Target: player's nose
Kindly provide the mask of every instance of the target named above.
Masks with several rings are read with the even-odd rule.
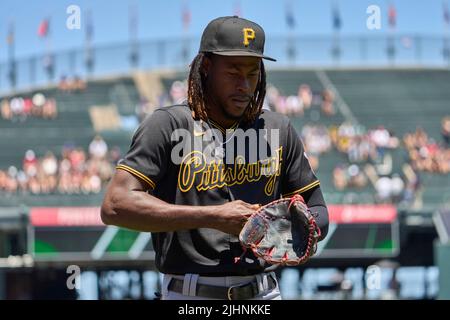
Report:
[[[243,93],[248,94],[250,90],[251,86],[250,84],[250,80],[246,77],[240,77],[237,81],[236,89],[240,92]]]

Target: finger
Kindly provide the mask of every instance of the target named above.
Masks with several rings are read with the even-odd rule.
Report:
[[[246,220],[253,215],[254,212],[252,211],[250,212],[242,213],[242,214],[246,219]]]
[[[245,203],[246,208],[253,210],[257,210],[262,206],[259,204],[253,204]]]
[[[249,203],[245,202],[242,201],[242,205],[246,207],[247,208],[252,209],[252,207],[253,205]]]

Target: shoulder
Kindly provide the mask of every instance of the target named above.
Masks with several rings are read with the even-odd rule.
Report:
[[[150,114],[146,117],[146,121],[151,118],[155,118],[164,123],[170,122],[175,124],[179,127],[187,127],[188,123],[193,120],[190,108],[185,104],[178,104],[180,105],[175,105],[160,107],[156,109]]]
[[[289,118],[285,115],[275,112],[268,110],[262,110],[261,114],[259,116],[256,121],[257,122],[257,126],[261,128],[261,127],[271,129],[278,129],[283,130],[288,128],[290,124],[290,122]]]
[[[173,105],[156,108],[154,112],[157,112],[164,111],[177,118],[182,117],[184,117],[188,115],[191,116],[191,111],[187,105],[188,104],[175,104],[177,105]]]

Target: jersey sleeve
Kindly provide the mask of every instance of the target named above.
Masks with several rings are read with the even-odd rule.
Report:
[[[320,183],[311,167],[308,159],[304,151],[303,143],[296,131],[288,121],[286,144],[285,143],[286,152],[282,152],[285,154],[284,171],[284,176],[282,180],[281,190],[283,197],[289,197],[299,193],[303,193],[319,185]]]
[[[124,158],[119,161],[116,169],[124,170],[147,183],[150,189],[154,190],[161,179],[164,175],[170,162],[171,142],[171,135],[176,126],[175,120],[166,110],[155,110],[152,114],[146,117],[140,125],[133,136],[130,148]]]

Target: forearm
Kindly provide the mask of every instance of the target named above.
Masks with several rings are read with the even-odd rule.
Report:
[[[146,232],[162,232],[179,230],[184,229],[209,228],[215,228],[217,223],[219,222],[216,216],[217,210],[217,206],[186,206],[169,204],[145,192],[132,190],[124,192],[116,192],[111,195],[106,195],[106,200],[102,208],[102,219],[104,223]]]
[[[323,240],[326,236],[328,232],[329,220],[329,216],[325,201],[323,195],[321,191],[320,186],[312,189],[302,194],[308,207],[313,215],[318,226],[321,231],[321,236],[319,239],[319,241]]]
[[[326,207],[324,206],[315,206],[311,207],[308,207],[315,218],[316,223],[319,228],[321,232],[321,237],[320,235],[319,241],[323,240],[326,236],[328,232],[329,222],[328,215],[328,211]]]

